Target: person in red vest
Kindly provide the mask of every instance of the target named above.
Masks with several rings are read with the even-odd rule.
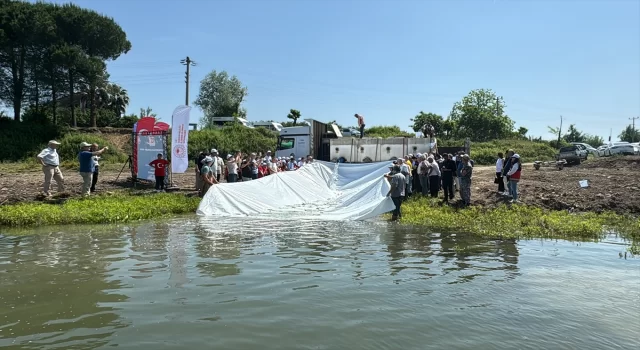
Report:
[[[163,155],[159,153],[156,160],[154,160],[148,164],[156,170],[154,172],[156,181],[155,188],[157,192],[164,191],[165,185],[166,169],[170,162],[164,159],[163,160]]]
[[[365,125],[364,117],[356,113],[354,116],[357,118],[359,130],[360,130],[360,138],[363,138]]]

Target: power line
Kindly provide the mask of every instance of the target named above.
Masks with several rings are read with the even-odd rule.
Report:
[[[180,62],[181,64],[186,66],[185,80],[186,86],[186,90],[185,105],[189,106],[189,87],[190,71],[190,67],[193,66],[197,66],[196,62],[192,61],[188,55],[185,60],[183,58]]]
[[[640,119],[640,117],[630,117],[632,118],[628,118],[632,121],[632,137],[631,135],[632,142],[630,143],[634,143],[635,141],[635,136],[636,132],[635,127],[635,121],[636,119]]]

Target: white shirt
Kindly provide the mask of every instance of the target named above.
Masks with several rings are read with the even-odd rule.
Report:
[[[37,157],[43,160],[43,161],[46,165],[53,166],[59,166],[59,156],[56,150],[52,148],[48,147],[47,147],[39,153]]]
[[[438,163],[434,161],[433,163],[428,163],[428,165],[431,169],[431,171],[429,174],[429,176],[441,176],[441,172]]]
[[[504,166],[504,160],[501,158],[499,158],[496,163],[496,173],[498,172],[502,172],[502,170]]]
[[[231,174],[238,174],[237,169],[238,171],[238,166],[236,162],[235,163],[235,159],[234,161],[230,161],[227,163],[228,173]]]
[[[272,159],[273,158],[269,155],[267,155],[264,157],[264,161],[268,163],[271,163]]]
[[[211,168],[213,173],[217,173],[218,172],[219,164],[219,157],[215,156],[214,155],[212,165],[209,167]]]
[[[217,159],[217,167],[216,172],[217,174],[221,174],[223,173],[223,169],[224,163],[222,158],[220,157],[216,157]]]
[[[514,163],[511,168],[509,172],[506,174],[509,176],[513,175],[519,168],[519,164],[518,163]]]
[[[94,165],[97,166],[99,166],[99,162],[98,162],[101,157],[97,156],[93,156]]]

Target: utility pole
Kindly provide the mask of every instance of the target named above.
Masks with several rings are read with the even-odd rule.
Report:
[[[184,59],[180,60],[181,64],[186,66],[186,70],[185,77],[186,88],[185,105],[189,106],[189,89],[190,71],[190,67],[192,66],[196,66],[195,62],[191,60],[189,56],[188,56]]]
[[[632,139],[631,143],[634,143],[635,141],[635,133],[636,135],[635,126],[635,121],[636,119],[640,119],[640,117],[633,117],[628,119],[632,121],[632,132],[631,139]]]

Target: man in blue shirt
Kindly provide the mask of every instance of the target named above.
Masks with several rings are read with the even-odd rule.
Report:
[[[78,156],[80,166],[79,169],[80,174],[83,178],[82,195],[86,196],[90,195],[90,190],[92,182],[93,173],[95,168],[95,164],[93,156],[99,156],[108,149],[108,147],[104,147],[100,150],[94,152],[90,152],[91,144],[83,141],[80,145],[81,150]]]

